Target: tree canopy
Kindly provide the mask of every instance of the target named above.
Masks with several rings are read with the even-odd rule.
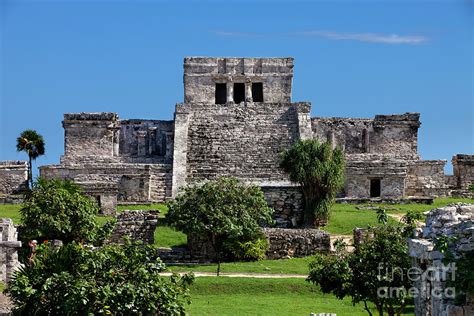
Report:
[[[71,181],[67,180],[47,180],[40,178],[34,184],[32,190],[27,194],[24,205],[20,210],[23,226],[22,233],[22,237],[33,239],[59,239],[66,243],[72,241],[87,241],[91,242],[105,237],[101,228],[99,228],[96,222],[96,216],[100,209],[94,200],[82,194],[78,186]],[[106,225],[106,228],[110,230],[114,226]]]
[[[38,157],[45,154],[45,143],[43,137],[34,130],[24,130],[17,139],[16,147],[18,152],[22,151],[26,152],[29,158],[28,175],[28,179],[31,186],[33,186],[32,165],[32,160],[34,160]]]
[[[369,228],[365,237],[352,254],[346,251],[344,247],[338,247],[335,253],[329,254],[316,254],[314,261],[310,263],[310,273],[307,280],[320,286],[323,293],[332,293],[340,300],[349,295],[354,303],[362,302],[369,315],[373,315],[367,303],[372,302],[381,316],[385,311],[391,316],[400,314],[408,302],[408,291],[411,286],[411,281],[408,277],[408,271],[411,267],[411,261],[409,256],[406,239],[408,231],[400,225],[395,226],[387,225]]]
[[[261,225],[272,223],[272,215],[273,211],[268,205],[260,188],[256,186],[248,186],[241,184],[237,179],[221,177],[216,180],[206,182],[200,185],[186,187],[174,200],[168,203],[169,210],[166,216],[167,221],[170,225],[187,234],[194,234],[207,237],[216,254],[216,261],[220,263],[222,253],[225,248],[230,251],[238,257],[239,253],[249,247],[249,242],[254,245],[253,250],[257,247],[264,248],[266,244],[262,239]],[[251,257],[252,249],[246,253]],[[260,254],[267,249],[261,249]]]

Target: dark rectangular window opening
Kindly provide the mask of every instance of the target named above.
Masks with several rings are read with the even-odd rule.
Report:
[[[216,83],[215,92],[215,104],[226,104],[227,100],[227,93],[226,84],[224,83]]]
[[[259,82],[261,83],[252,83],[252,96],[253,102],[263,102],[263,83]]]
[[[381,179],[370,179],[370,197],[380,197],[381,195]]]
[[[243,83],[234,83],[234,102],[238,104],[245,101],[245,84]]]

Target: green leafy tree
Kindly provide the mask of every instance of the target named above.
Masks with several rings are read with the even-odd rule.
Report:
[[[310,264],[310,273],[307,280],[318,285],[324,293],[331,293],[340,299],[350,295],[354,304],[363,303],[368,314],[373,315],[368,302],[373,303],[380,316],[385,312],[389,315],[400,315],[409,301],[407,293],[412,284],[407,273],[411,266],[404,227],[400,225],[384,225],[370,228],[366,238],[357,247],[353,253],[349,253],[342,249],[338,249],[335,253],[327,255],[316,255],[314,260]]]
[[[300,183],[304,198],[304,225],[308,227],[325,225],[329,219],[331,206],[337,193],[344,186],[344,153],[338,148],[332,149],[330,143],[320,143],[314,139],[308,140],[300,140],[289,149],[283,153],[280,165],[289,175],[292,182]]]
[[[78,241],[99,242],[107,236],[111,231],[113,227],[113,223],[107,224],[101,229],[96,222],[96,216],[100,210],[95,201],[82,194],[78,186],[71,181],[67,180],[62,181],[57,179],[49,180],[40,178],[34,183],[32,191],[27,194],[25,202],[23,206],[20,210],[22,221],[24,227],[21,231],[23,238],[30,239],[59,239],[66,243],[73,241]]]
[[[28,171],[28,180],[32,188],[33,184],[32,165],[32,160],[34,160],[40,156],[45,154],[45,143],[43,137],[34,130],[24,130],[17,139],[17,143],[16,147],[18,152],[22,151],[26,152],[29,158]]]
[[[73,242],[59,248],[54,248],[45,243],[38,247],[37,254],[32,265],[22,267],[14,275],[8,287],[8,291],[15,306],[15,313],[23,315],[91,315],[95,314],[106,315],[185,315],[185,305],[190,303],[189,299],[188,286],[192,281],[192,275],[173,275],[170,279],[159,275],[166,267],[156,255],[156,248],[141,244],[127,242],[124,246],[110,245],[95,249]]]
[[[259,187],[255,186],[245,186],[235,179],[222,177],[216,180],[207,182],[201,185],[187,187],[172,201],[168,203],[169,210],[166,216],[167,221],[170,225],[187,234],[192,234],[205,237],[211,244],[215,254],[215,259],[218,263],[217,274],[220,274],[220,263],[224,252],[230,251],[238,258],[240,254],[244,257],[257,259],[263,255],[268,246],[263,239],[260,226],[273,222],[272,217],[273,210],[269,208]]]

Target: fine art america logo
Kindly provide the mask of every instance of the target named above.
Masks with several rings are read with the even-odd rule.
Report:
[[[425,294],[423,296],[429,295],[434,298],[442,298],[455,299],[455,287],[444,287],[443,285],[448,281],[455,281],[456,275],[456,267],[455,263],[450,263],[446,265],[442,264],[438,266],[428,266],[425,270],[418,267],[412,267],[404,272],[403,268],[397,267],[390,267],[386,266],[382,263],[379,263],[377,280],[391,282],[397,279],[404,282],[404,278],[406,278],[413,283],[418,282],[422,282]],[[378,297],[383,298],[419,297],[421,294],[419,288],[413,286],[409,288],[399,287],[379,287],[377,291]]]

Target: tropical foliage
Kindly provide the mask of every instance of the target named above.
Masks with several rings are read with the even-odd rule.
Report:
[[[280,165],[289,175],[291,181],[301,184],[304,200],[304,226],[322,226],[326,224],[330,216],[330,208],[338,192],[342,187],[344,183],[344,156],[342,151],[338,148],[333,149],[329,143],[320,143],[316,139],[300,140],[289,149],[283,153]]]
[[[340,299],[347,296],[351,297],[353,303],[363,303],[368,314],[373,315],[368,303],[373,302],[380,316],[385,312],[390,316],[399,315],[403,310],[410,300],[407,294],[411,284],[407,273],[411,266],[411,262],[408,253],[405,230],[401,225],[382,225],[382,226],[369,228],[365,237],[352,254],[347,252],[344,247],[338,247],[336,253],[326,255],[322,254],[316,255],[314,261],[310,263],[310,273],[307,280],[320,286],[323,293],[331,293]]]
[[[219,274],[221,261],[224,253],[230,253],[234,259],[258,259],[263,256],[268,246],[261,231],[260,226],[272,223],[272,209],[268,207],[260,188],[256,186],[245,186],[235,179],[231,178],[220,178],[216,180],[207,182],[199,186],[192,186],[188,187],[172,201],[168,203],[169,210],[166,216],[167,222],[175,228],[188,234],[194,234],[198,236],[204,236],[211,244],[215,254],[215,259],[218,264],[217,270]]]
[[[95,201],[81,194],[79,187],[69,180],[47,180],[39,178],[34,184],[32,190],[27,194],[25,202],[20,211],[23,227],[21,231],[21,237],[25,239],[58,239],[66,243],[73,241],[81,242],[85,241],[92,242],[98,242],[106,238],[113,228],[113,223],[106,224],[101,229],[96,222],[96,216],[98,213],[99,209]]]
[[[32,160],[34,160],[38,157],[45,154],[45,143],[43,137],[34,130],[24,130],[17,139],[17,143],[16,147],[18,152],[22,151],[26,152],[29,158],[28,171],[28,179],[31,186],[33,186],[32,165]]]
[[[174,274],[170,279],[159,275],[166,267],[156,255],[156,248],[139,243],[135,244],[128,242],[123,246],[111,245],[95,249],[73,242],[59,248],[54,248],[46,243],[39,247],[33,264],[25,266],[15,273],[8,287],[8,292],[15,305],[15,312],[19,314],[32,315],[90,315],[94,314],[111,315],[184,315],[186,303],[189,303],[188,286],[192,281],[192,276],[186,275],[180,277]]]

